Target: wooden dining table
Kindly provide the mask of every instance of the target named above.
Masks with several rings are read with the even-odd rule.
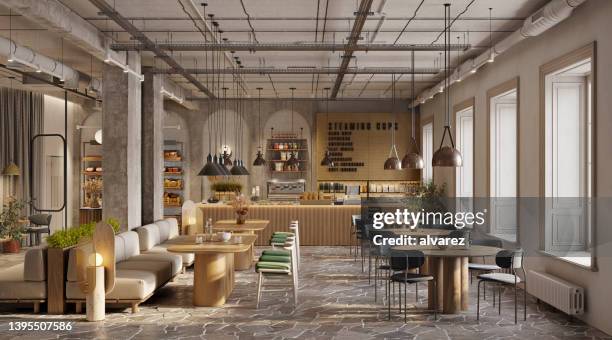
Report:
[[[193,303],[195,306],[216,307],[224,305],[233,290],[235,282],[234,265],[234,254],[248,251],[252,246],[257,238],[257,235],[243,234],[245,235],[233,235],[231,239],[227,242],[219,241],[208,241],[198,244],[195,241],[196,236],[186,236],[178,243],[172,245],[167,248],[168,252],[179,253],[195,253],[193,292]]]
[[[489,246],[472,245],[468,247],[456,247],[450,246],[444,249],[439,248],[432,246],[396,246],[391,249],[404,251],[409,250],[419,250],[423,252],[426,258],[421,273],[427,273],[436,279],[437,285],[437,305],[434,304],[433,293],[434,286],[432,282],[429,283],[428,296],[428,308],[440,310],[446,314],[456,314],[469,309],[469,285],[470,285],[468,264],[470,257],[487,257],[494,256],[503,249]]]
[[[248,219],[242,224],[237,224],[235,219],[233,220],[227,219],[225,220],[219,220],[213,223],[213,231],[228,231],[233,233],[251,235],[255,234],[256,232],[260,232],[266,229],[270,222],[269,220],[259,219]],[[252,245],[248,250],[239,253],[235,253],[234,258],[236,270],[249,270],[252,266],[254,258],[254,248]]]

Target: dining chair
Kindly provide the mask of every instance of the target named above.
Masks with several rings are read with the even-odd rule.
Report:
[[[349,247],[349,256],[351,256],[353,252],[353,246],[355,246],[355,260],[356,260],[358,245],[357,235],[358,231],[357,224],[357,220],[361,220],[361,215],[352,215],[351,218],[351,228],[349,231],[349,238],[350,242]]]
[[[260,304],[261,294],[264,292],[285,292],[287,289],[264,289],[264,285],[268,286],[283,287],[292,286],[294,307],[297,307],[298,301],[298,268],[295,248],[297,246],[294,238],[289,238],[282,248],[286,250],[287,260],[281,260],[282,255],[279,252],[274,255],[264,253],[260,258],[255,267],[258,274],[258,285],[256,307],[258,309]],[[292,283],[280,282],[273,282],[277,279],[271,279],[274,277],[290,277]],[[268,283],[265,282],[266,279],[270,279]],[[276,259],[270,259],[273,255]]]
[[[377,299],[377,295],[378,281],[387,280],[388,276],[388,271],[390,270],[389,259],[391,252],[391,246],[387,244],[383,245],[372,245],[371,251],[371,255],[374,256],[374,278],[375,300],[376,303]],[[391,238],[395,236],[395,234],[389,231],[383,230],[371,230],[372,239],[379,234],[383,238]],[[387,272],[387,275],[382,275],[383,271]],[[385,290],[387,286],[385,283]]]
[[[479,320],[480,296],[480,284],[486,282],[492,283],[497,285],[499,294],[498,305],[498,314],[501,314],[501,301],[502,287],[509,286],[514,286],[514,313],[515,325],[517,322],[517,307],[518,295],[517,291],[519,283],[523,283],[524,297],[524,320],[526,320],[527,308],[527,289],[526,274],[523,265],[524,252],[521,248],[514,250],[502,250],[497,253],[496,258],[496,264],[503,269],[508,269],[510,273],[493,272],[478,275],[477,308],[477,320]],[[518,275],[518,271],[521,271],[523,278]]]
[[[391,308],[390,291],[394,289],[395,283],[404,284],[404,322],[407,322],[407,284],[415,284],[416,298],[416,303],[418,303],[418,283],[433,281],[433,292],[434,306],[437,306],[437,281],[434,276],[420,273],[420,269],[423,265],[425,261],[425,256],[423,252],[418,250],[410,250],[408,251],[392,251],[390,255],[390,265],[389,278],[387,284],[389,285],[387,296],[389,302],[388,307],[388,318],[391,319]],[[401,286],[398,286],[399,304],[399,311],[401,314],[402,308],[402,303]],[[437,320],[437,308],[434,308],[434,319]],[[417,273],[408,272],[415,269]]]
[[[41,234],[50,234],[50,227],[52,216],[51,214],[36,214],[32,215],[28,218],[31,224],[31,225],[26,228],[26,232],[28,233],[30,246],[36,246],[40,245],[41,241]]]
[[[470,284],[473,280],[474,273],[487,273],[499,271],[503,269],[496,264],[486,264],[486,256],[481,256],[482,263],[476,263],[471,261],[474,258],[470,258],[470,261],[468,264],[468,268],[470,277]],[[476,239],[471,241],[471,245],[477,245],[501,248],[503,247],[502,241],[498,239]],[[483,300],[486,300],[486,281],[483,285]],[[493,304],[495,307],[495,293],[493,296]]]

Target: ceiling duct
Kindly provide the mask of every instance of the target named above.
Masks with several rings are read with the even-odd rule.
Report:
[[[573,10],[588,0],[552,0],[547,4],[524,20],[522,27],[494,45],[484,53],[474,58],[470,59],[459,65],[449,77],[449,86],[458,80],[464,79],[475,73],[479,68],[488,63],[491,58],[503,53],[525,39],[539,35],[571,16]],[[423,103],[432,98],[437,93],[446,88],[443,80],[431,88],[421,93],[413,103],[414,106]]]
[[[41,72],[52,76],[64,81],[64,87],[73,89],[78,87],[80,76],[78,71],[60,62],[38,53],[24,46],[19,45],[12,41],[0,36],[0,53],[7,58],[8,62],[7,67],[25,71]]]

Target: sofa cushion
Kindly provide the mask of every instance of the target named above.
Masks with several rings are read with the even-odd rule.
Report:
[[[33,248],[26,251],[24,261],[24,267],[27,269],[24,273],[24,281],[46,281],[46,248],[36,247],[38,248]]]
[[[125,242],[123,238],[118,235],[115,235],[115,263],[117,263],[125,260],[126,259],[125,252]]]
[[[160,243],[160,236],[159,227],[155,224],[149,224],[138,228],[137,227],[136,231],[139,237],[140,249],[142,251],[146,251],[150,249],[154,246]]]
[[[30,299],[35,300],[46,299],[46,281],[26,281],[24,275],[24,264],[19,264],[6,268],[0,269],[0,300],[7,300]]]
[[[167,248],[169,246],[173,244],[166,243],[164,244],[157,245],[147,251],[146,254],[167,253],[168,253]],[[181,253],[177,255],[179,255],[182,257],[182,261],[184,266],[189,266],[194,263],[195,259],[195,254],[191,253]]]
[[[173,277],[172,272],[172,264],[168,262],[162,261],[133,261],[129,259],[121,262],[116,265],[116,269],[129,270],[133,270],[149,272],[154,274],[156,278],[156,288],[161,286],[167,282]]]
[[[140,254],[140,247],[138,234],[134,231],[128,231],[118,234],[119,237],[123,239],[124,252],[124,256],[125,256],[124,260],[127,260],[132,257]],[[115,262],[120,262],[119,260]]]
[[[169,239],[172,239],[180,235],[178,223],[177,219],[173,218],[168,218],[164,220],[168,223],[169,227]]]
[[[176,275],[181,272],[183,265],[183,260],[182,256],[178,254],[168,253],[151,253],[147,254],[141,254],[130,258],[129,261],[158,261],[168,263],[172,266],[172,278]]]
[[[263,254],[259,259],[259,261],[266,262],[279,262],[290,263],[291,261],[291,257],[289,256],[283,256],[267,255]]]
[[[159,220],[154,223],[159,227],[160,241],[159,243],[163,243],[169,239],[170,233],[170,225],[167,221],[163,220]]]
[[[110,293],[106,295],[107,300],[142,300],[152,294],[156,288],[156,278],[154,273],[145,271],[118,269],[116,272],[116,276],[115,287]],[[67,299],[84,299],[85,296],[78,287],[78,283],[74,282],[67,282],[66,289],[66,295]]]

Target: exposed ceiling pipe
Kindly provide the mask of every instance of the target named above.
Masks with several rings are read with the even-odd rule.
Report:
[[[488,63],[496,57],[525,39],[539,35],[571,16],[573,10],[588,0],[553,0],[531,15],[524,20],[522,27],[494,45],[484,53],[474,58],[470,59],[459,65],[449,77],[449,84],[452,84],[458,80],[462,80],[477,72],[479,68]],[[445,89],[444,80],[430,88],[422,92],[412,104],[415,106],[424,103]]]
[[[112,39],[105,36],[92,24],[81,17],[69,8],[56,0],[0,0],[0,4],[13,9],[18,13],[44,27],[65,37],[65,39],[73,43],[101,60],[105,60],[109,57],[116,61],[125,60],[125,53],[119,53],[114,51],[109,48]]]
[[[177,51],[208,51],[212,50],[235,51],[246,51],[250,52],[259,51],[346,51],[350,50],[357,51],[444,51],[444,45],[440,44],[401,44],[379,43],[375,44],[369,43],[350,46],[348,44],[321,42],[304,42],[300,41],[281,43],[232,42],[212,43],[206,42],[184,41],[182,42],[159,42],[155,43],[156,47],[164,50]],[[147,50],[149,47],[141,43],[127,42],[129,43],[115,43],[111,45],[112,49],[120,51],[134,51]],[[454,51],[465,51],[472,46],[468,44],[451,44],[450,49]]]
[[[391,67],[377,67],[351,68],[343,69],[339,67],[327,67],[323,68],[307,67],[293,67],[283,68],[262,67],[258,68],[240,68],[236,69],[226,68],[217,69],[207,68],[188,68],[183,70],[190,74],[226,74],[230,75],[237,74],[257,74],[261,75],[266,74],[341,74],[383,74],[438,74],[440,69],[428,68],[418,69]],[[162,69],[156,68],[151,70],[152,73],[161,74],[178,74],[178,70],[168,69]]]
[[[360,0],[359,6],[347,44],[348,48],[344,53],[338,74],[331,92],[331,98],[336,98],[343,80],[345,72],[348,68],[354,52],[355,51],[351,49],[356,46],[361,37],[363,27],[370,12],[373,0]]]
[[[80,76],[78,71],[60,62],[38,53],[24,46],[16,44],[15,42],[0,36],[0,54],[7,57],[8,63],[7,67],[21,69],[23,65],[37,72],[42,72],[50,75],[64,81],[64,87],[69,88],[78,88]]]

